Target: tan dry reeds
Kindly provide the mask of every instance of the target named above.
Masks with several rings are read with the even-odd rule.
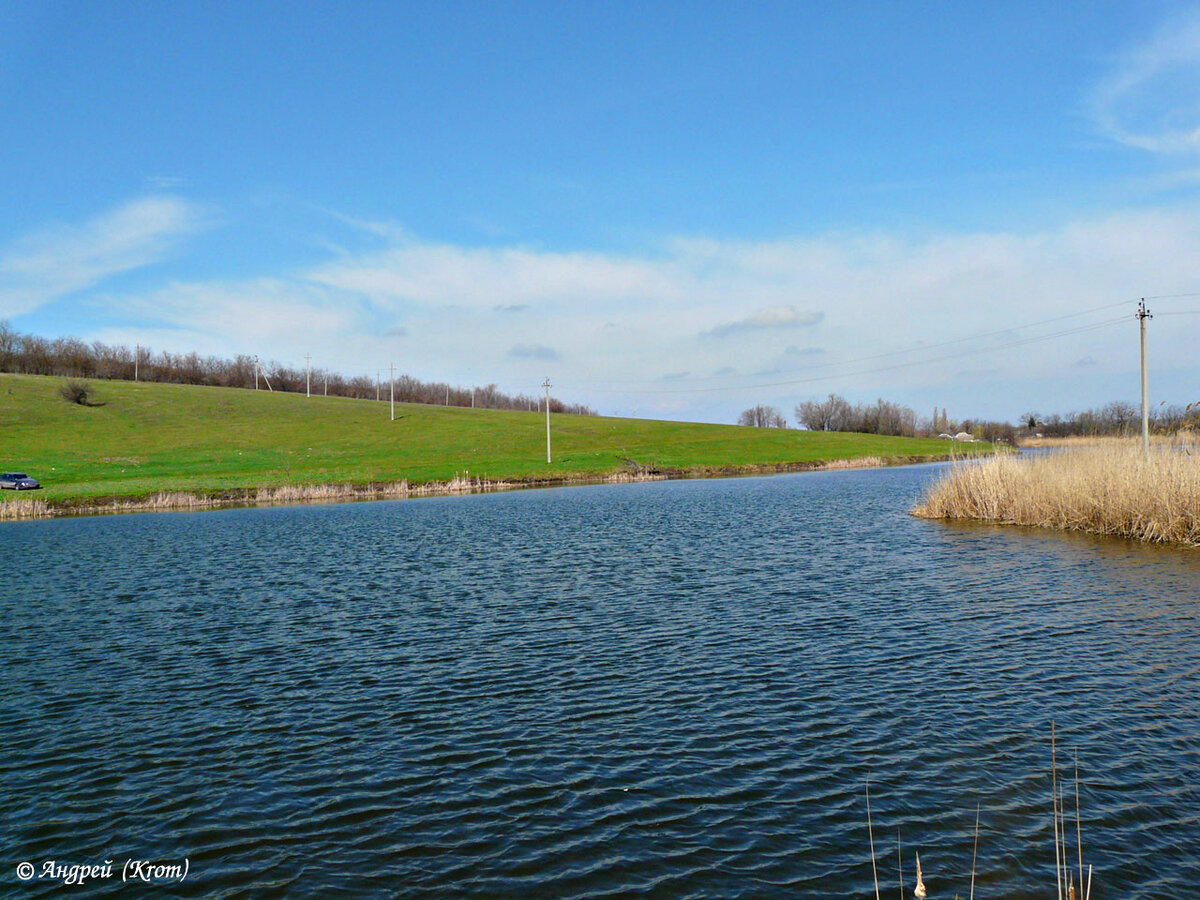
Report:
[[[1067,820],[1062,791],[1064,782],[1058,776],[1056,722],[1051,720],[1051,770],[1052,816],[1055,849],[1056,891],[1057,900],[1090,900],[1092,877],[1092,866],[1088,864],[1086,881],[1084,877],[1084,863],[1078,758],[1077,749],[1075,754],[1074,777],[1078,869],[1073,872],[1070,863],[1066,826]],[[971,864],[969,900],[974,898],[979,845],[981,804],[977,803]],[[867,825],[874,883],[877,897],[879,896],[879,885],[873,837],[873,825],[868,778],[866,786]],[[927,896],[927,888],[924,882],[919,852],[915,852],[916,881],[912,895],[920,900]],[[901,900],[905,897],[900,829],[897,827],[897,867]],[[960,896],[955,892],[955,900]]]
[[[47,505],[44,501],[32,498],[22,498],[9,500],[0,504],[0,520],[7,519],[29,519],[44,518],[50,515]]]
[[[1148,541],[1200,547],[1200,450],[1184,443],[1160,443],[1152,447],[1149,459],[1145,458],[1138,441],[1122,440],[1030,457],[1004,455],[958,465],[947,476],[935,484],[912,514],[929,519],[967,519],[1120,536]]]
[[[448,481],[410,485],[407,481],[375,483],[365,485],[343,484],[289,485],[269,488],[231,490],[219,495],[183,492],[160,492],[137,498],[117,498],[81,504],[51,505],[41,500],[21,498],[0,502],[0,520],[111,513],[209,509],[232,506],[281,504],[347,500],[401,498],[499,491],[517,487],[515,483],[463,476],[458,476]]]
[[[889,461],[881,457],[872,456],[847,459],[839,459],[821,463],[814,468],[822,470],[837,470],[867,468],[884,467],[890,465]]]
[[[1060,437],[1046,437],[1028,436],[1020,439],[1020,447],[1033,449],[1075,447],[1124,444],[1132,440],[1140,440],[1137,436],[1132,437],[1112,435],[1071,435]],[[1200,435],[1188,428],[1173,434],[1150,434],[1151,444],[1162,445],[1200,445]]]

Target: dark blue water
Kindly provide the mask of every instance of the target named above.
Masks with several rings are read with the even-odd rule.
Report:
[[[905,514],[933,467],[538,491],[446,499],[17,523],[1,525],[0,893],[21,898],[118,890],[124,860],[189,861],[187,878],[154,894],[214,897],[789,897],[874,896],[863,787],[870,776],[879,873],[887,896],[897,896],[896,839],[900,829],[909,892],[919,849],[931,897],[967,896],[976,803],[981,819],[976,897],[1054,896],[1049,727],[1057,721],[1060,761],[1079,755],[1084,863],[1095,865],[1094,897],[1190,897],[1200,883],[1200,554],[1098,539],[918,521]],[[114,879],[71,888],[16,878],[18,862],[97,863],[115,859]],[[1077,863],[1071,781],[1071,861]]]

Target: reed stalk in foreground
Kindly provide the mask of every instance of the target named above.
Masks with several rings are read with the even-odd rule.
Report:
[[[1075,755],[1074,782],[1076,810],[1076,830],[1078,871],[1072,871],[1069,854],[1068,819],[1063,795],[1064,783],[1058,776],[1056,722],[1051,721],[1051,769],[1052,813],[1055,866],[1056,897],[1060,900],[1090,900],[1093,867],[1089,864],[1085,883],[1082,843],[1082,825],[1079,783],[1078,750]],[[979,843],[981,806],[977,802],[969,886],[969,899],[974,899]],[[868,779],[866,787],[868,833],[876,898],[880,896],[875,851]],[[928,895],[918,851],[915,855],[916,880],[912,895],[918,900],[923,900]],[[897,865],[901,900],[905,897],[900,829],[897,827]]]
[[[1147,541],[1200,547],[1200,447],[1183,443],[1155,444],[1147,460],[1137,441],[1113,441],[1101,445],[1068,449],[1038,457],[996,456],[983,461],[962,463],[930,488],[923,500],[911,511],[918,517],[935,519],[967,519],[1127,537]]]

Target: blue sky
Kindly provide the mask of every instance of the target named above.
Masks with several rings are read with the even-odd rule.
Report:
[[[247,353],[370,375],[392,362],[419,377],[531,390],[549,373],[563,396],[614,413],[725,421],[749,403],[793,404],[829,391],[1002,418],[1137,397],[1136,329],[1131,320],[1072,335],[1052,334],[1132,314],[1134,297],[1200,292],[1200,11],[1186,4],[736,4],[66,3],[0,3],[0,315],[22,330],[221,354]],[[1199,316],[1178,315],[1151,323],[1154,400],[1200,401]],[[1154,300],[1155,312],[1200,310],[1200,297]]]

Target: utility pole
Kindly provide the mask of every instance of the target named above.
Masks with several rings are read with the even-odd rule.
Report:
[[[475,405],[474,401],[475,399],[475,390],[472,386],[471,393],[471,409],[474,409]]]
[[[310,354],[306,353],[306,397],[311,397],[311,368],[310,364],[311,358]]]
[[[1146,320],[1152,317],[1145,304],[1145,299],[1141,298],[1137,314],[1140,330],[1141,386],[1142,436],[1143,449],[1145,458],[1149,460],[1149,416],[1148,393],[1147,357],[1146,348]]]
[[[551,446],[549,392],[551,385],[549,377],[547,377],[543,384],[546,394],[546,431],[547,453],[547,463],[551,464]]]
[[[135,382],[139,381],[138,380],[138,367],[140,355],[140,345],[135,344]]]
[[[445,404],[448,408],[449,404],[449,388],[447,384],[445,392]]]
[[[394,364],[389,366],[390,396],[391,416],[391,420],[395,421],[394,380]]]
[[[254,366],[255,388],[256,391],[259,390],[259,360],[257,354],[254,358]]]
[[[377,381],[376,400],[379,401],[380,397],[380,387],[381,373],[377,371]]]
[[[326,370],[323,374],[324,378],[324,396],[328,397],[328,373]]]

